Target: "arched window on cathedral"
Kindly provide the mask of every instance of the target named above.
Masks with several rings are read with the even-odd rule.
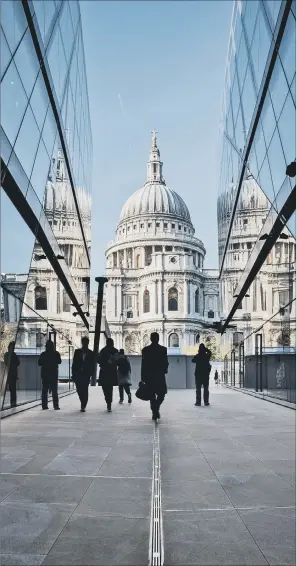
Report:
[[[63,312],[70,312],[70,310],[71,302],[69,297],[64,288],[63,291]]]
[[[139,253],[136,257],[136,268],[140,268],[141,258]]]
[[[178,311],[178,290],[174,287],[173,287],[169,289],[168,294],[168,311]]]
[[[179,337],[177,333],[173,333],[169,335],[168,344],[169,347],[174,348],[179,347]]]
[[[147,289],[144,291],[143,298],[143,312],[145,313],[149,313],[150,311],[150,294],[148,290]]]
[[[197,288],[195,292],[195,313],[199,313],[199,289]]]
[[[47,299],[46,288],[41,286],[36,286],[35,291],[35,309],[38,310],[47,310]]]
[[[208,312],[208,318],[214,318],[214,312],[211,308]]]
[[[199,344],[200,340],[200,334],[197,334],[195,340],[196,344]]]

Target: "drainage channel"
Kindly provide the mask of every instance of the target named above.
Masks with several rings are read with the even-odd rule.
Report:
[[[164,562],[164,549],[163,528],[162,507],[161,484],[161,473],[160,450],[159,426],[155,423],[153,443],[153,461],[152,484],[151,516],[150,527],[149,554],[149,566],[163,566]]]

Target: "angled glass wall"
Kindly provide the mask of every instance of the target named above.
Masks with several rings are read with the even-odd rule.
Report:
[[[296,85],[296,1],[243,0],[234,2],[230,33],[221,125],[222,137],[218,208],[218,238],[220,273],[220,308],[223,321],[231,316],[236,332],[227,329],[222,338],[222,351],[230,363],[229,369],[237,383],[241,383],[239,346],[242,341],[245,355],[255,356],[260,334],[263,354],[293,355],[295,365],[295,337],[296,333],[295,294],[296,249],[295,214],[292,214],[255,276],[251,275],[273,230],[284,207],[294,195],[297,178],[286,175],[287,167],[296,159]],[[265,390],[279,389],[274,382],[273,386],[266,381]],[[280,388],[286,389],[284,379]]]
[[[89,290],[90,283],[92,138],[80,9],[78,1],[38,0],[31,2],[8,0],[1,3],[1,140],[1,351],[1,407],[5,408],[10,405],[9,386],[10,356],[6,355],[9,343],[13,342],[15,352],[19,359],[17,404],[40,399],[40,370],[36,362],[48,339],[53,340],[62,357],[59,378],[62,383],[69,378],[69,365],[74,347],[79,346],[81,336],[88,333]]]

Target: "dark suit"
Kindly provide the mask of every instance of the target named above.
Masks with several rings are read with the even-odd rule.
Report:
[[[84,409],[86,408],[88,401],[88,389],[91,377],[93,373],[94,367],[94,352],[88,349],[85,352],[81,349],[76,349],[74,353],[73,363],[72,364],[72,378],[76,386],[77,391],[81,404],[81,408]]]
[[[141,379],[148,385],[151,392],[151,407],[153,414],[158,413],[160,406],[164,400],[167,391],[167,387],[165,375],[168,371],[168,365],[167,348],[157,344],[152,344],[142,349]]]
[[[7,369],[8,367],[7,383],[10,393],[10,401],[11,407],[15,407],[17,403],[17,399],[16,386],[18,378],[18,366],[21,364],[18,357],[13,350],[13,352],[8,351],[4,355],[4,362]]]
[[[107,406],[111,405],[113,397],[113,387],[118,385],[117,368],[117,358],[118,350],[115,348],[110,348],[106,346],[100,351],[98,358],[98,362],[100,366],[99,380],[99,384],[102,388]]]
[[[46,351],[41,354],[38,361],[38,365],[41,366],[42,394],[42,407],[47,409],[48,403],[48,394],[51,390],[52,395],[53,403],[55,409],[59,408],[58,390],[58,367],[61,363],[60,353],[54,350],[52,351]]]
[[[192,362],[196,364],[195,372],[196,392],[196,403],[201,406],[201,387],[203,386],[204,403],[206,406],[209,402],[209,377],[211,369],[211,366],[209,362],[211,357],[211,353],[210,350],[206,349],[204,354],[198,354],[193,358]]]

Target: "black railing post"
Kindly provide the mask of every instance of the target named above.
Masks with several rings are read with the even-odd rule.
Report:
[[[260,386],[260,390],[262,393],[263,389],[263,385],[262,366],[262,334],[256,334],[255,339],[255,345],[256,367],[256,392],[258,392]]]
[[[94,349],[93,347],[94,355],[94,366],[92,380],[91,385],[94,386],[96,385],[97,371],[97,364],[99,348],[100,336],[101,331],[102,311],[103,302],[104,284],[108,282],[108,279],[105,277],[96,277],[95,280],[98,284],[97,306],[96,311],[96,316],[94,338]]]

